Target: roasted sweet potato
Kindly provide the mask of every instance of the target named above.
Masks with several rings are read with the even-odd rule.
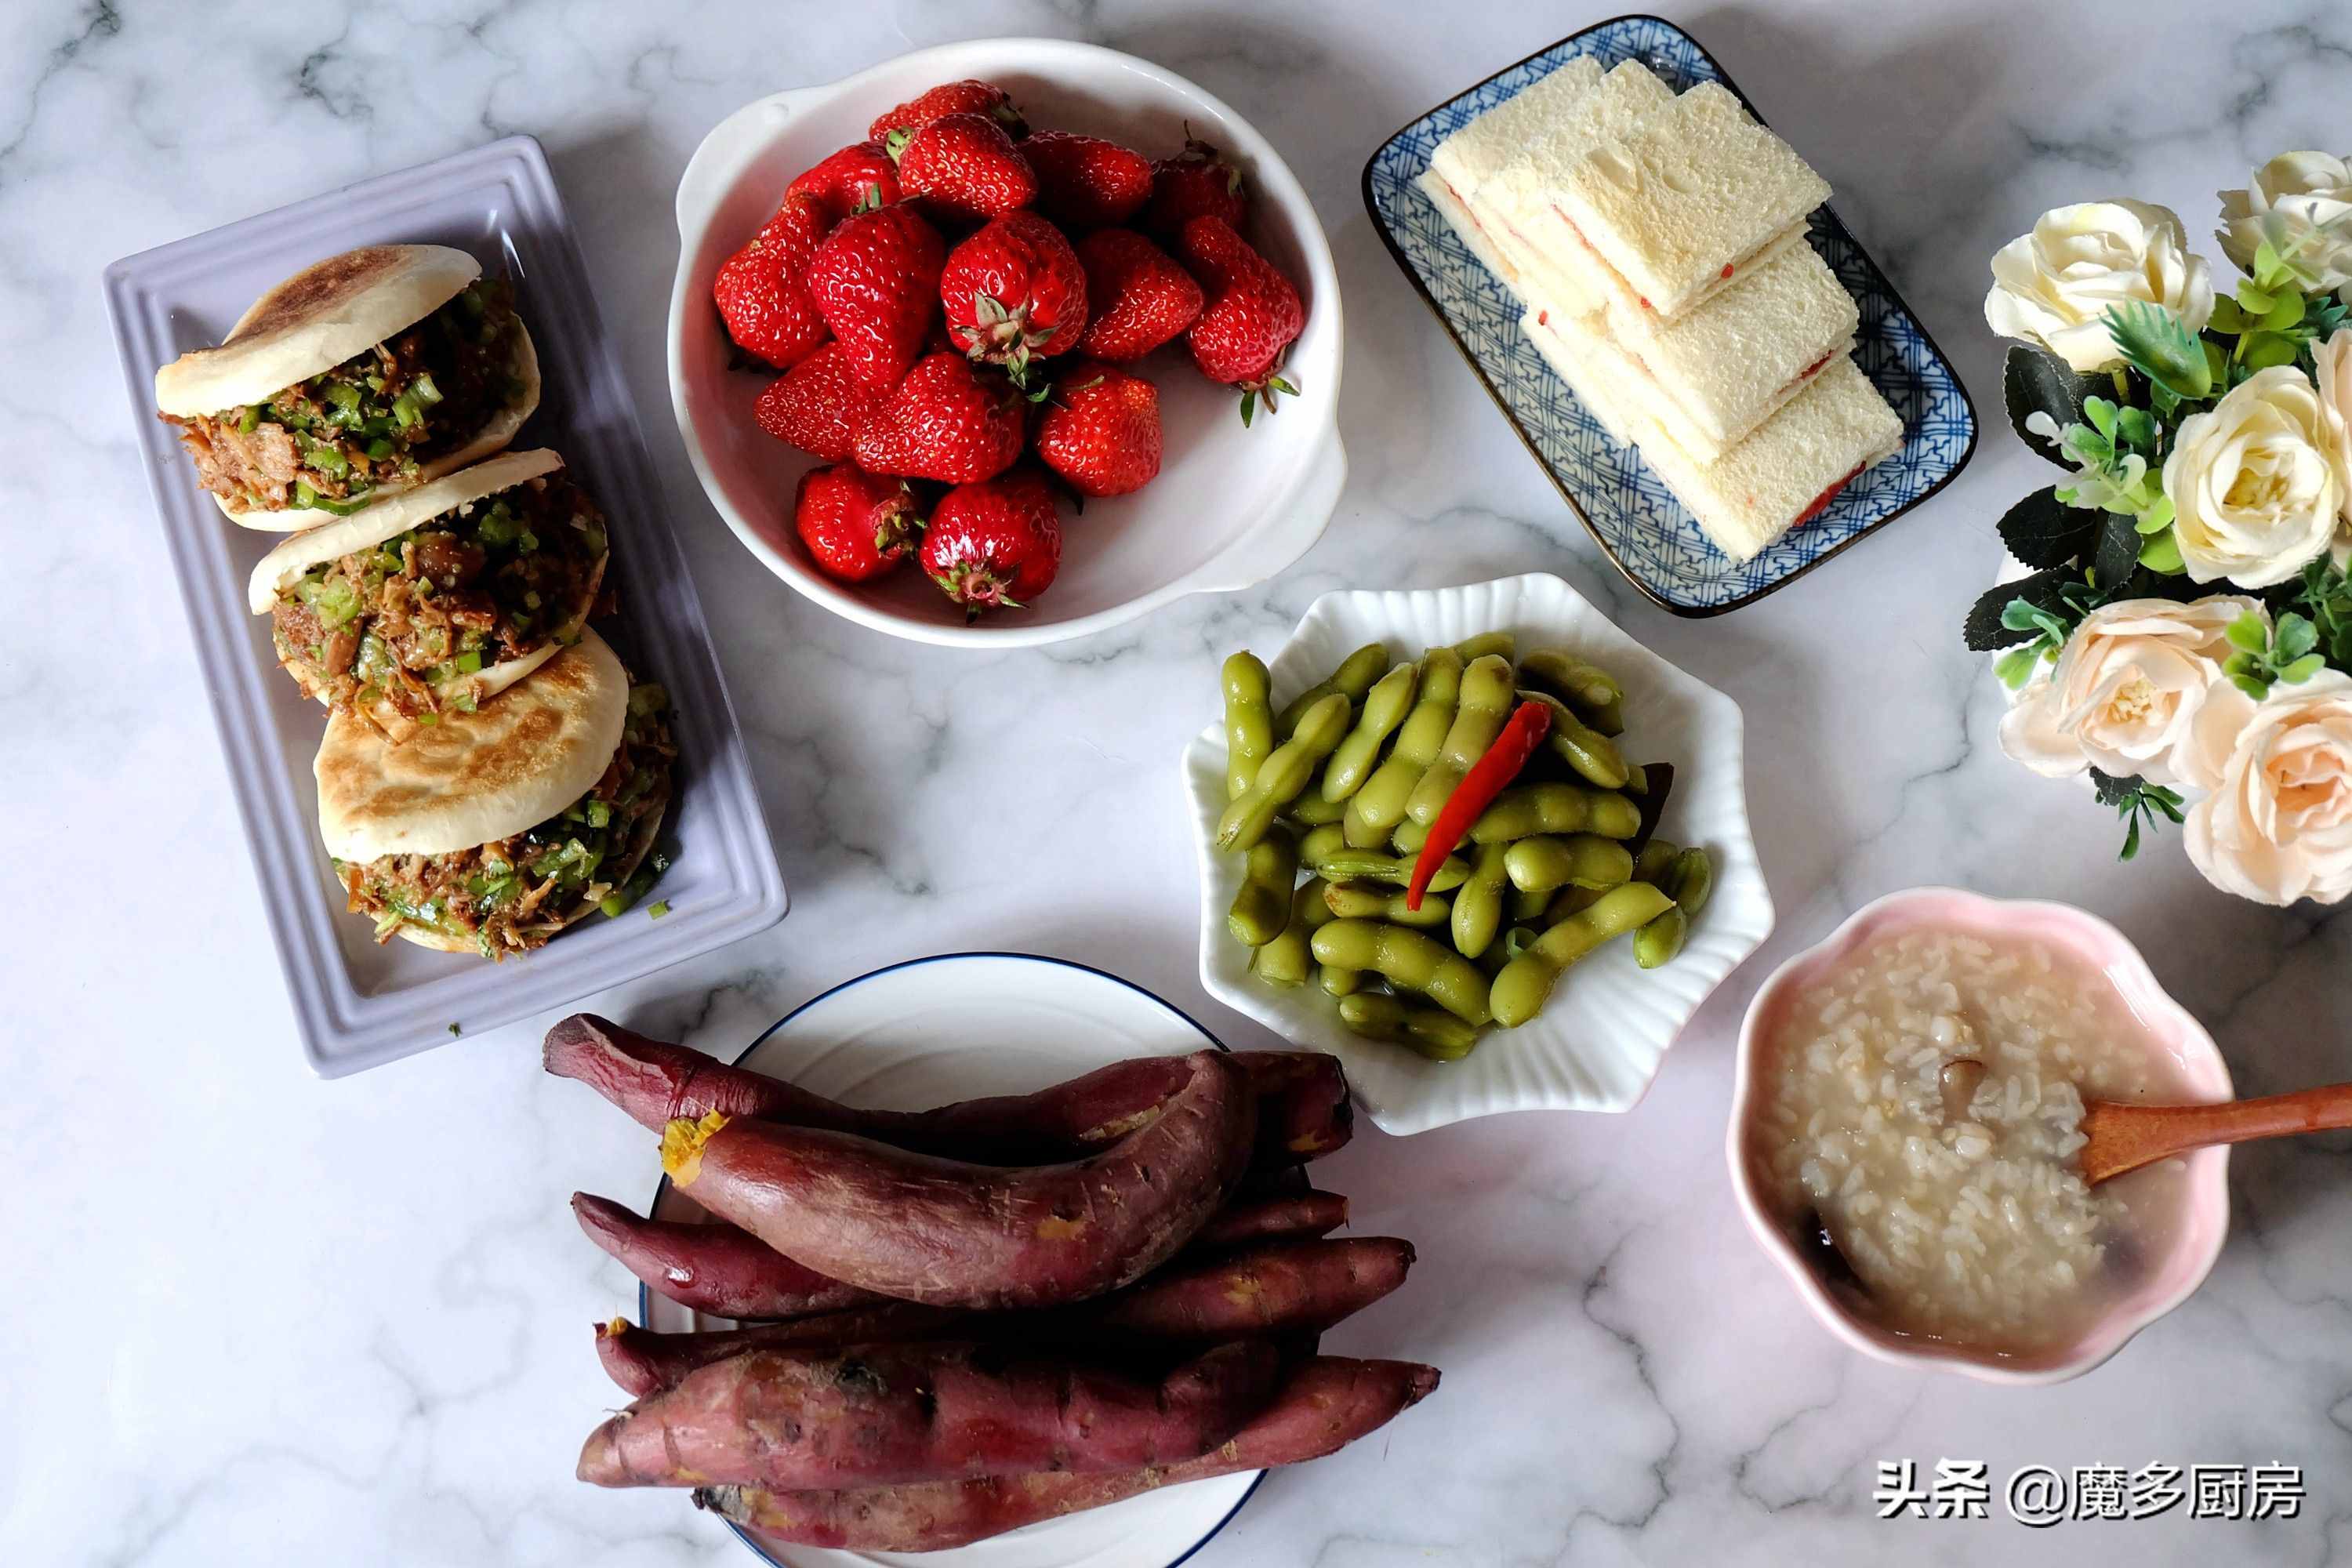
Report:
[[[620,1260],[622,1267],[677,1303],[720,1318],[797,1318],[812,1312],[837,1312],[888,1300],[803,1268],[743,1228],[720,1221],[708,1225],[682,1225],[671,1220],[646,1219],[609,1199],[574,1192],[571,1209],[592,1241]]]
[[[584,1081],[640,1123],[657,1131],[676,1118],[698,1119],[713,1110],[819,1129],[854,1132],[902,1148],[985,1164],[1023,1165],[1055,1163],[1097,1151],[1139,1129],[1191,1079],[1182,1057],[1143,1058],[1118,1063],[1033,1094],[981,1099],[916,1112],[856,1110],[754,1072],[727,1066],[690,1048],[652,1039],[595,1016],[583,1014],[562,1019],[544,1038],[543,1059],[548,1072]],[[1344,1144],[1351,1134],[1352,1112],[1338,1058],[1315,1051],[1234,1053],[1262,1101],[1257,1163],[1271,1170],[1320,1156]]]
[[[1160,1486],[1321,1458],[1375,1429],[1432,1392],[1440,1381],[1436,1368],[1407,1363],[1317,1357],[1293,1371],[1272,1403],[1215,1451],[1184,1462],[1116,1475],[1033,1474],[850,1491],[790,1492],[718,1485],[697,1489],[696,1504],[780,1542],[871,1552],[922,1552],[961,1545],[1031,1523],[1115,1502]]]
[[[902,1300],[985,1310],[1055,1305],[1097,1296],[1139,1279],[1181,1247],[1224,1202],[1247,1166],[1255,1131],[1255,1101],[1242,1068],[1227,1054],[1204,1050],[1184,1058],[1189,1079],[1142,1128],[1082,1161],[1023,1168],[981,1166],[905,1151],[856,1135],[711,1112],[698,1121],[676,1119],[664,1130],[663,1163],[672,1179],[708,1210],[741,1226],[788,1257],[837,1280]]]
[[[1294,1194],[1255,1198],[1240,1196],[1211,1218],[1194,1237],[1188,1250],[1230,1247],[1255,1241],[1280,1237],[1313,1238],[1325,1236],[1347,1224],[1348,1202],[1343,1194],[1310,1190]]]
[[[1108,1474],[1192,1460],[1221,1445],[1265,1405],[1277,1384],[1278,1357],[1266,1343],[1244,1342],[1218,1347],[1160,1377],[1138,1377],[1118,1368],[973,1345],[863,1346],[846,1352],[749,1352],[706,1367],[605,1422],[586,1442],[578,1465],[579,1479],[606,1487],[737,1483],[779,1489],[865,1488],[1038,1471]]]
[[[597,1328],[599,1357],[615,1382],[635,1396],[676,1384],[696,1369],[756,1349],[803,1349],[947,1339],[1108,1349],[1213,1342],[1252,1336],[1319,1332],[1388,1294],[1402,1282],[1415,1257],[1410,1244],[1393,1237],[1270,1241],[1190,1264],[1181,1260],[1122,1291],[1056,1310],[975,1314],[904,1302],[728,1331],[662,1334],[618,1321]]]

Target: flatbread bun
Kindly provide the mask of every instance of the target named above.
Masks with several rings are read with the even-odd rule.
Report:
[[[664,784],[658,801],[640,817],[635,834],[615,867],[601,879],[615,887],[625,884],[652,851],[667,810],[669,789]],[[395,928],[395,934],[407,941],[437,951],[479,955],[480,950],[472,939],[405,921]],[[597,909],[598,902],[583,898],[568,910],[561,912],[560,924],[566,928]]]
[[[390,500],[504,450],[539,405],[542,382],[534,345],[520,319],[517,319],[513,374],[523,388],[522,395],[513,405],[500,411],[467,444],[421,466],[416,479],[390,480],[379,485],[368,508],[347,518],[320,508],[236,510],[215,493],[212,498],[232,522],[261,531],[297,532],[357,520]],[[289,384],[281,382],[271,392]]]
[[[591,630],[577,644],[560,652],[499,699],[473,713],[451,713],[397,745],[365,718],[347,712],[332,713],[314,764],[321,839],[330,855],[345,861],[364,862],[390,854],[439,854],[463,850],[519,833],[559,812],[588,791],[607,769],[623,736],[630,681],[616,654]]]
[[[282,389],[324,372],[425,318],[480,276],[480,264],[466,251],[435,245],[396,245],[364,247],[325,258],[276,285],[248,309],[218,347],[191,351],[157,371],[154,383],[157,408],[165,415],[193,417],[265,401]]]

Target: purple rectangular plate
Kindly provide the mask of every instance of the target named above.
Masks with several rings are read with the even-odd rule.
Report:
[[[194,640],[308,1061],[321,1076],[342,1076],[452,1040],[451,1025],[474,1033],[604,990],[766,929],[784,916],[789,903],[702,611],[654,483],[638,422],[591,295],[573,232],[539,142],[519,136],[373,179],[112,263],[105,289],[143,460],[193,629]],[[312,764],[325,717],[277,667],[267,618],[248,613],[245,587],[253,564],[281,537],[233,526],[198,486],[173,432],[152,413],[152,374],[185,350],[218,342],[253,298],[319,258],[362,245],[431,241],[470,250],[489,274],[509,273],[543,369],[542,403],[514,445],[556,448],[611,518],[620,614],[607,636],[638,679],[660,681],[672,694],[680,784],[663,832],[675,862],[646,901],[614,920],[593,915],[540,951],[498,963],[397,942],[377,945],[368,919],[348,913],[317,832]],[[659,921],[646,913],[654,899],[671,907]]]

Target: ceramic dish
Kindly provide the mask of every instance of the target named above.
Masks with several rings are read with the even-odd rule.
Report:
[[[1024,954],[974,952],[919,959],[878,970],[819,995],[782,1018],[737,1058],[737,1065],[789,1079],[811,1090],[854,1105],[922,1108],[982,1095],[1025,1092],[1128,1058],[1223,1047],[1200,1025],[1156,995],[1116,976],[1065,961]],[[780,1568],[866,1568],[878,1564],[926,1564],[935,1568],[1170,1568],[1190,1556],[1238,1510],[1265,1472],[1253,1471],[1175,1486],[950,1551],[919,1554],[873,1553],[762,1543],[738,1528],[736,1533],[754,1554]],[[639,1321],[661,1332],[732,1327],[732,1321],[701,1315],[639,1287]],[[659,1219],[699,1219],[703,1210],[663,1179],[650,1210]]]
[[[653,480],[635,416],[594,303],[567,215],[538,142],[517,136],[379,177],[112,263],[104,279],[139,446],[189,617],[204,680],[307,1058],[324,1076],[353,1072],[593,994],[763,930],[784,916],[788,900],[700,606]],[[322,256],[361,245],[432,241],[471,250],[488,274],[510,273],[542,363],[542,403],[516,444],[558,448],[613,522],[612,575],[624,612],[608,630],[624,660],[672,693],[679,787],[662,834],[677,858],[648,900],[667,900],[670,913],[656,922],[642,905],[614,920],[593,916],[541,950],[499,963],[373,938],[368,920],[350,914],[318,835],[312,768],[326,715],[277,668],[268,620],[247,611],[247,577],[278,536],[229,525],[197,483],[184,450],[152,409],[153,371],[187,349],[215,342],[259,292]]]
[[[1769,936],[1775,916],[1749,832],[1744,790],[1742,719],[1737,703],[1639,646],[1556,576],[1536,574],[1441,590],[1331,593],[1318,599],[1269,664],[1276,706],[1328,673],[1354,647],[1383,640],[1400,659],[1486,631],[1510,630],[1523,650],[1553,645],[1573,648],[1610,669],[1626,686],[1626,736],[1633,761],[1672,763],[1676,778],[1660,832],[1675,842],[1706,847],[1716,863],[1715,891],[1681,955],[1659,971],[1639,971],[1625,942],[1615,943],[1575,966],[1538,1017],[1516,1029],[1489,1032],[1466,1059],[1444,1064],[1349,1032],[1319,988],[1267,985],[1248,972],[1249,952],[1225,929],[1244,858],[1214,849],[1213,830],[1226,802],[1223,722],[1205,728],[1185,750],[1181,770],[1192,809],[1202,889],[1200,949],[1202,983],[1214,997],[1305,1047],[1337,1053],[1370,1116],[1384,1131],[1402,1135],[1503,1111],[1539,1109],[1624,1111],[1640,1100],[1677,1034],[1709,994]]]
[[[1240,591],[1283,571],[1319,538],[1343,486],[1347,466],[1337,426],[1343,337],[1339,290],[1325,237],[1302,188],[1273,147],[1230,108],[1192,83],[1138,58],[1082,43],[1014,38],[959,43],[907,54],[834,84],[784,91],[750,104],[714,128],[693,156],[676,195],[682,247],[669,319],[668,363],[675,413],[694,468],[718,512],[759,561],[798,592],[834,613],[890,635],[951,646],[1028,645],[1082,636],[1129,620],[1186,594]],[[709,297],[716,268],[772,214],[790,178],[839,147],[862,139],[874,115],[938,83],[979,76],[1004,86],[1035,125],[1102,134],[1148,152],[1173,151],[1190,127],[1238,162],[1254,197],[1250,237],[1299,288],[1308,316],[1286,363],[1301,394],[1244,429],[1233,390],[1206,382],[1175,344],[1139,363],[1160,392],[1166,454],[1160,476],[1136,495],[1089,501],[1082,517],[1065,514],[1066,543],[1057,581],[1030,606],[966,625],[962,612],[918,572],[901,571],[877,586],[846,586],[815,571],[794,536],[791,509],[798,479],[816,460],[762,433],[751,407],[769,377],[730,369],[730,351]]]
[[[1902,450],[1847,487],[1825,511],[1742,565],[1722,553],[1633,450],[1613,443],[1519,329],[1523,305],[1474,256],[1415,184],[1439,142],[1574,57],[1590,54],[1609,66],[1638,58],[1678,90],[1709,79],[1739,90],[1689,34],[1659,18],[1637,15],[1591,26],[1504,70],[1413,121],[1378,148],[1362,174],[1364,202],[1393,257],[1602,552],[1651,600],[1679,616],[1706,616],[1738,608],[1783,585],[1932,496],[1956,476],[1973,453],[1977,431],[1973,405],[1950,364],[1883,273],[1827,206],[1814,215],[1809,237],[1861,305],[1856,361],[1903,418],[1906,437]]]
[[[2066,1381],[2097,1367],[2143,1329],[2178,1306],[2203,1282],[2220,1254],[2228,1226],[2227,1147],[2204,1148],[2188,1154],[2188,1201],[2169,1250],[2139,1289],[2119,1300],[2074,1342],[2030,1356],[2001,1356],[1970,1351],[1886,1329],[1853,1311],[1826,1288],[1762,1196],[1758,1060],[1761,1046],[1790,998],[1861,944],[1884,931],[1922,925],[2026,936],[2073,951],[2105,973],[2163,1051],[2176,1062],[2200,1100],[2221,1101],[2234,1097],[2228,1068],[2209,1033],[2163,991],[2140,954],[2114,926],[2080,910],[2053,902],[1993,900],[1958,889],[1928,888],[1891,894],[1859,910],[1819,945],[1791,957],[1765,982],[1751,1003],[1741,1031],[1727,1146],[1734,1193],[1751,1229],[1817,1318],[1850,1346],[1881,1361],[1955,1372],[1989,1383],[2032,1386]]]

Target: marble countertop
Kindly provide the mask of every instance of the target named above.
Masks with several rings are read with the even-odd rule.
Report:
[[[2352,927],[2318,910],[2263,911],[2206,889],[2168,840],[2121,868],[2108,815],[1998,755],[1999,696],[1956,626],[2000,555],[1993,520],[2045,473],[2001,428],[1996,346],[1978,315],[1988,255],[2050,204],[2124,193],[2169,204],[2202,232],[2218,190],[2279,149],[2341,146],[2352,21],[2311,4],[1917,6],[1668,5],[1836,186],[1838,209],[1957,360],[1989,420],[1976,462],[1949,491],[1786,591],[1723,620],[1680,622],[1648,607],[1599,557],[1396,271],[1360,206],[1358,173],[1374,143],[1422,110],[1608,8],[901,3],[871,7],[457,1],[283,7],[26,0],[0,17],[0,508],[10,520],[0,585],[0,811],[12,837],[0,1249],[14,1277],[0,1324],[0,1563],[687,1563],[748,1562],[721,1527],[672,1499],[581,1488],[570,1475],[579,1437],[611,1404],[586,1329],[632,1299],[564,1210],[575,1187],[640,1198],[650,1174],[644,1135],[538,1071],[540,1018],[331,1084],[304,1070],[178,603],[137,463],[98,284],[106,261],[323,188],[522,130],[544,141],[571,204],[751,741],[794,911],[770,932],[594,1000],[597,1009],[726,1053],[814,993],[887,961],[966,947],[1024,948],[1104,965],[1161,993],[1238,1046],[1266,1037],[1202,996],[1194,972],[1194,885],[1174,762],[1233,646],[1272,647],[1317,593],[1557,571],[1664,655],[1744,703],[1754,816],[1781,929],[1699,1016],[1634,1113],[1489,1119],[1402,1142],[1366,1133],[1317,1174],[1353,1195],[1360,1229],[1414,1237],[1423,1259],[1408,1289],[1332,1335],[1336,1348],[1441,1363],[1443,1391],[1372,1442],[1268,1481],[1197,1563],[1440,1568],[1570,1562],[2061,1562],[2127,1551],[2147,1563],[2329,1560],[2352,1539],[2352,1192],[2340,1136],[2245,1150],[2233,1163],[2235,1232],[2209,1286],[2089,1379],[2049,1391],[2004,1391],[1859,1360],[1812,1322],[1738,1222],[1720,1154],[1737,1019],[1761,973],[1874,895],[1926,881],[2075,900],[2117,922],[2221,1040],[2243,1093],[2352,1078]],[[1301,176],[1332,238],[1350,321],[1341,419],[1354,475],[1322,543],[1277,581],[1046,650],[963,658],[858,631],[750,566],[702,499],[667,419],[659,332],[675,252],[671,188],[702,132],[745,100],[959,36],[1084,37],[1165,62],[1252,116]],[[2311,1495],[2294,1520],[2063,1524],[1875,1520],[1876,1460],[2055,1466],[2284,1462],[2305,1467]]]

